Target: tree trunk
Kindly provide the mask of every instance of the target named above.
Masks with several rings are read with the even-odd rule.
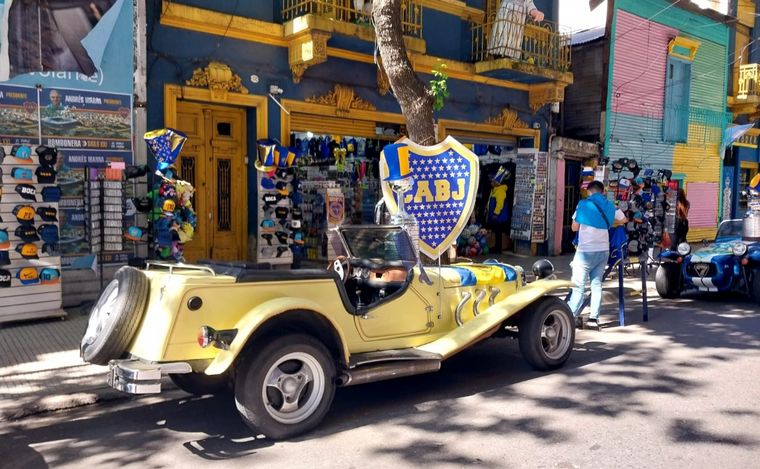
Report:
[[[403,37],[401,18],[401,0],[373,0],[373,17],[378,47],[383,64],[393,93],[399,103],[407,124],[408,137],[413,141],[421,145],[434,145],[437,141],[434,127],[433,112],[433,97],[425,85],[416,74],[408,57]]]

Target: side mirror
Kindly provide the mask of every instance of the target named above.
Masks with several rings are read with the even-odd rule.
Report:
[[[702,239],[701,244],[702,242],[703,247],[705,247],[709,246],[710,242],[706,239]]]

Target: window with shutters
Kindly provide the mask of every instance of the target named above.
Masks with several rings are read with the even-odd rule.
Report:
[[[687,142],[689,123],[689,106],[691,82],[691,63],[676,57],[670,56],[667,63],[666,74],[666,80],[665,103],[663,117],[663,140],[671,142]]]

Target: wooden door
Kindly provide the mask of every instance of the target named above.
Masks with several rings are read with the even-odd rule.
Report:
[[[244,157],[246,145],[246,135],[245,110],[237,108],[182,101],[177,102],[177,128],[187,134],[188,138],[180,157],[179,171],[182,178],[193,184],[196,189],[193,203],[198,217],[198,224],[193,240],[185,245],[185,258],[189,263],[200,259],[237,260],[246,259],[247,206],[246,167]]]

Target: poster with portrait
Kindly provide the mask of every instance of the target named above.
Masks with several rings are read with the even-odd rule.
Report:
[[[42,92],[40,99],[40,124],[43,144],[60,148],[70,148],[86,150],[131,151],[131,95],[90,91],[51,88]]]

